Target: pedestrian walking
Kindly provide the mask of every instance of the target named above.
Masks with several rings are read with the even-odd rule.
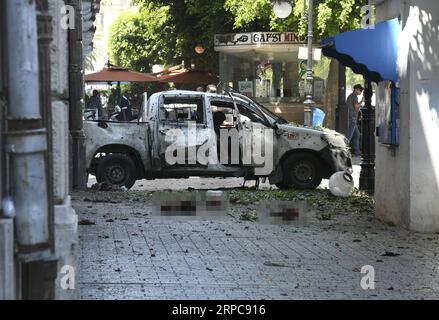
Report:
[[[92,97],[90,99],[89,105],[90,109],[95,109],[98,115],[98,117],[96,118],[102,119],[103,115],[103,108],[102,99],[100,94],[98,90],[94,90],[93,93]]]
[[[360,148],[360,131],[358,127],[358,118],[361,106],[364,101],[364,96],[360,102],[358,100],[358,96],[360,96],[365,89],[359,84],[354,86],[354,92],[348,96],[346,103],[348,112],[348,134],[347,138],[353,145],[353,156],[360,156],[361,153]]]
[[[123,121],[131,121],[133,118],[132,109],[131,104],[128,97],[128,93],[126,92],[125,91],[121,99],[120,108],[121,108]]]

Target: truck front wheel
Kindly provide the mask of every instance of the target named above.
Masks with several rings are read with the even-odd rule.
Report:
[[[138,176],[135,163],[132,158],[126,155],[122,154],[110,154],[100,159],[97,168],[96,172],[96,176],[98,183],[106,182],[112,185],[116,185],[120,187],[125,187],[129,189],[133,186],[136,181]]]
[[[286,159],[283,164],[283,181],[275,185],[282,189],[287,189],[291,188],[303,190],[312,190],[318,187],[323,179],[320,161],[314,156],[310,154],[294,154]]]

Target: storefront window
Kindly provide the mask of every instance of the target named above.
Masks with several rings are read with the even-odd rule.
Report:
[[[219,52],[220,77],[222,81],[241,93],[254,98],[273,112],[292,122],[303,123],[304,119],[304,108],[307,61],[300,58],[307,57],[307,49],[306,39],[298,37],[295,33],[291,32],[280,33],[276,32],[255,32],[251,33],[215,35],[215,50]],[[314,65],[314,99],[317,107],[322,107],[324,102],[325,84],[329,68],[329,60],[316,58]],[[315,56],[319,50],[316,45]]]
[[[262,102],[268,101],[303,102],[305,96],[306,60],[299,59],[299,48],[305,46],[305,42],[300,39],[293,33],[276,33],[264,32],[260,33],[218,35],[215,39],[216,49],[220,54],[220,77],[223,82],[227,83],[235,89],[244,94],[253,97]],[[316,77],[314,83],[315,90],[314,94],[316,102],[322,103],[324,99],[324,79]]]

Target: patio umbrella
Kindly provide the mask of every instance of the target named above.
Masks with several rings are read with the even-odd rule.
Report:
[[[161,76],[157,78],[159,82],[165,83],[188,84],[217,84],[219,81],[219,77],[213,74],[204,71],[190,70],[184,69],[184,70],[177,72]]]
[[[155,76],[148,74],[132,71],[126,68],[112,65],[107,65],[104,69],[98,72],[90,74],[85,76],[85,82],[89,83],[96,82],[155,82],[158,80]]]

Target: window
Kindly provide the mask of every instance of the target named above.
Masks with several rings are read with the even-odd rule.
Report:
[[[223,126],[234,126],[238,123],[234,116],[234,112],[235,108],[233,103],[231,102],[218,101],[212,100],[211,103],[213,112],[222,112],[226,115],[226,120]],[[247,107],[240,103],[237,103],[237,105],[242,122],[256,122],[264,124],[267,122],[261,112],[257,112]]]
[[[258,113],[254,111],[249,108],[239,104],[238,107],[243,123],[244,122],[248,121],[255,122],[263,124],[266,124],[266,121],[261,113]]]
[[[174,123],[186,123],[190,121],[196,122],[198,124],[205,124],[204,113],[204,104],[202,98],[200,98],[165,97],[164,103],[160,108],[160,120],[165,122]]]
[[[211,100],[211,104],[212,108],[212,113],[215,114],[215,112],[222,112],[224,115],[226,120],[224,122],[221,127],[233,127],[237,124],[236,121],[234,111],[234,104],[230,102],[218,101]]]

